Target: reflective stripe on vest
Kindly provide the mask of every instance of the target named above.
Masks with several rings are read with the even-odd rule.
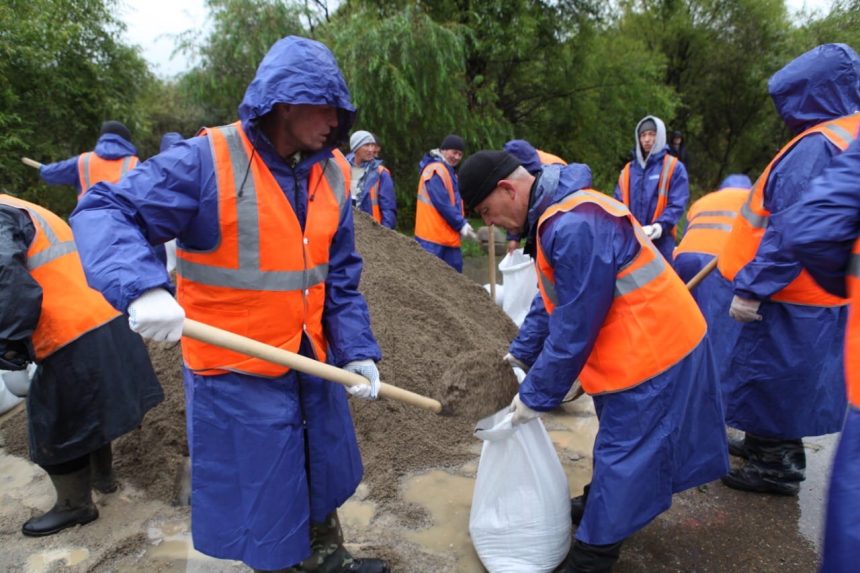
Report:
[[[539,279],[539,289],[549,315],[560,303],[555,286],[554,271],[541,244],[541,226],[555,215],[572,211],[584,203],[597,204],[613,217],[628,218],[641,248],[631,261],[618,271],[614,286],[614,298],[585,366],[579,376],[586,391],[591,394],[621,391],[637,385],[671,368],[698,346],[707,331],[705,321],[685,286],[646,236],[628,209],[621,203],[594,190],[580,190],[547,209],[539,220],[537,234],[537,255],[536,266]],[[677,320],[669,321],[655,317],[675,316]]]
[[[764,192],[769,181],[771,172],[783,157],[795,147],[803,138],[816,133],[823,135],[842,153],[857,135],[860,130],[860,112],[814,126],[798,135],[785,145],[771,161],[754,184],[752,191],[740,210],[740,216],[735,221],[724,250],[718,260],[718,267],[722,275],[728,280],[733,280],[740,271],[755,258],[768,224],[770,213],[764,206]],[[816,306],[840,306],[847,304],[847,300],[830,294],[817,285],[805,268],[792,282],[783,289],[771,296],[771,300],[792,304]]]
[[[707,194],[694,202],[687,214],[688,222],[683,238],[674,252],[675,256],[685,253],[696,253],[717,256],[722,252],[732,228],[733,222],[738,216],[738,212],[745,202],[751,190],[739,188],[726,188]]]
[[[668,195],[671,184],[671,180],[674,174],[678,161],[673,155],[665,154],[662,165],[657,187],[657,202],[655,206],[655,210],[650,220],[651,223],[657,220],[663,213],[668,203]],[[622,170],[619,180],[619,187],[622,193],[622,201],[629,209],[630,203],[630,173],[632,162],[628,162]],[[649,221],[641,221],[640,224],[649,224]]]
[[[423,170],[418,184],[416,210],[415,231],[415,237],[444,246],[460,248],[461,242],[461,237],[458,229],[453,229],[434,206],[426,188],[426,183],[435,175],[440,177],[448,194],[448,198],[452,206],[457,204],[453,181],[447,168],[443,163],[437,161],[429,164]],[[461,203],[460,208],[461,215],[465,212]]]
[[[860,408],[860,314],[860,263],[860,238],[854,244],[852,256],[850,260],[846,279],[850,304],[848,321],[846,329],[845,366],[846,382],[849,402],[855,407]]]
[[[138,164],[138,157],[129,155],[119,159],[103,159],[93,152],[88,152],[81,155],[78,160],[80,191],[79,197],[95,184],[104,181],[111,183],[116,183]]]
[[[304,229],[280,185],[260,155],[254,152],[240,122],[226,126],[208,129],[203,133],[209,140],[217,183],[219,241],[211,250],[198,251],[182,246],[177,248],[177,296],[188,317],[293,352],[298,352],[304,335],[308,336],[316,359],[325,360],[326,342],[322,323],[331,243],[351,204],[347,191],[349,166],[341,153],[334,149],[332,157],[311,165],[307,183],[307,213]],[[270,377],[282,376],[289,369],[191,339],[183,338],[182,349],[186,365],[198,374],[211,375],[232,371]]]
[[[121,314],[108,304],[101,294],[88,286],[75,246],[71,230],[63,220],[53,213],[35,204],[6,195],[0,195],[0,203],[25,210],[29,216],[36,232],[27,252],[27,267],[32,277],[42,289],[41,313],[35,331],[31,337],[37,361],[41,361],[88,332],[110,321]]]

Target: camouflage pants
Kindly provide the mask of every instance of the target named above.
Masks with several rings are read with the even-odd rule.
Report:
[[[353,562],[353,558],[343,545],[343,538],[342,531],[336,511],[332,511],[321,524],[311,524],[311,556],[298,565],[290,568],[278,570],[270,573],[338,573],[348,570],[349,565]],[[262,570],[254,570],[262,573]]]

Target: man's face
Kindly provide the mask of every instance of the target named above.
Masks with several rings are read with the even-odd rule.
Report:
[[[373,160],[375,158],[374,149],[374,144],[365,144],[355,150],[355,157],[358,164]]]
[[[463,157],[463,152],[459,150],[451,149],[443,149],[439,151],[447,163],[453,167],[459,164]]]
[[[650,153],[654,145],[656,138],[656,131],[648,130],[640,133],[639,137],[639,141],[643,151],[645,155]]]
[[[374,158],[378,158],[379,155],[381,150],[381,146],[377,143],[372,143],[374,144],[370,144]]]
[[[332,131],[338,126],[338,119],[337,108],[332,106],[300,104],[279,104],[280,123],[285,145],[298,151],[317,151],[323,148],[326,144]]]
[[[486,225],[495,225],[508,231],[515,232],[520,231],[525,223],[527,207],[527,198],[521,194],[528,193],[528,187],[509,180],[502,180],[494,190],[482,201],[476,205],[474,210],[482,219]]]
[[[677,136],[673,138],[673,146],[676,147],[680,147],[680,146],[682,142],[682,138],[678,136]]]

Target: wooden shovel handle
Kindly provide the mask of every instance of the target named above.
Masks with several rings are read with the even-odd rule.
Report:
[[[322,362],[221,329],[190,319],[186,319],[183,328],[184,336],[273,363],[349,387],[361,384],[368,384],[368,380],[362,376]],[[432,411],[438,414],[442,412],[442,405],[439,401],[381,382],[379,392],[380,397],[396,400]]]
[[[718,260],[717,257],[715,257],[693,277],[686,284],[688,291],[692,291],[705,278],[716,268]]]
[[[42,167],[42,164],[34,160],[27,157],[22,157],[21,160],[24,164],[34,168],[38,169]]]

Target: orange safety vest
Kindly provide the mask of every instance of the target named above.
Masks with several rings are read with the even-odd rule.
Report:
[[[728,240],[718,263],[718,269],[727,280],[732,281],[740,270],[755,258],[767,226],[770,213],[764,206],[764,193],[772,170],[783,156],[791,150],[802,139],[811,134],[820,133],[842,152],[857,136],[860,129],[860,113],[818,124],[799,134],[781,149],[765,169],[756,182],[747,200],[741,207],[740,216],[736,218]],[[847,304],[847,300],[830,294],[817,285],[805,269],[800,272],[797,278],[783,289],[771,296],[772,300],[792,304],[818,306],[840,306]]]
[[[438,160],[427,165],[422,172],[418,186],[414,237],[444,246],[460,248],[461,244],[461,237],[458,229],[452,229],[448,223],[437,210],[432,203],[429,193],[426,188],[426,184],[435,174],[440,177],[448,193],[451,205],[456,205],[456,198],[452,179],[446,166]],[[461,203],[461,214],[466,214]]]
[[[846,331],[845,365],[848,400],[855,407],[860,408],[860,317],[858,313],[860,309],[860,238],[854,244],[853,251],[848,268],[847,283],[850,304],[848,321]]]
[[[100,182],[116,183],[127,173],[137,165],[139,161],[137,157],[132,155],[117,159],[106,159],[99,157],[94,151],[81,154],[78,158],[78,170],[80,189],[78,199],[93,186]]]
[[[700,253],[718,256],[723,249],[733,225],[734,220],[750,193],[750,189],[736,188],[725,188],[718,191],[710,193],[702,197],[694,203],[688,212],[687,217],[688,223],[683,238],[674,252],[675,256],[682,253]]]
[[[539,159],[542,165],[558,164],[559,165],[567,165],[567,163],[561,158],[553,154],[549,153],[536,149]]]
[[[376,181],[369,191],[371,203],[371,214],[373,218],[377,223],[382,224],[382,214],[379,202],[379,193],[381,182],[382,173],[386,173],[390,175],[390,171],[385,167],[380,165],[377,169],[378,176]]]
[[[661,171],[657,186],[658,192],[658,197],[656,207],[651,219],[652,222],[657,220],[663,214],[668,202],[668,195],[672,178],[676,169],[678,162],[677,158],[667,153],[664,157]],[[630,171],[632,162],[628,162],[622,170],[618,183],[622,196],[622,203],[629,208],[630,204]],[[649,224],[644,221],[640,224]]]
[[[32,277],[42,289],[42,301],[40,317],[32,337],[36,360],[40,361],[87,333],[117,317],[121,314],[109,304],[100,293],[88,286],[74,241],[71,228],[58,216],[44,208],[26,201],[2,194],[0,198],[0,203],[27,211],[36,231],[27,253],[27,267]]]
[[[569,212],[584,204],[595,204],[614,217],[625,217],[632,223],[640,248],[639,252],[616,276],[614,298],[590,355],[579,377],[585,390],[592,395],[619,391],[631,388],[656,376],[674,366],[695,349],[705,336],[707,329],[705,320],[684,284],[644,233],[636,220],[623,204],[597,191],[587,189],[575,192],[545,211],[538,221],[537,261],[538,284],[547,313],[551,314],[558,303],[555,287],[554,270],[542,248],[540,238],[540,226],[556,214]]]
[[[254,152],[240,121],[230,125],[207,129],[217,182],[219,242],[212,250],[199,251],[177,247],[177,298],[190,318],[293,352],[298,352],[303,334],[308,334],[317,360],[325,360],[327,347],[322,322],[324,310],[330,247],[343,210],[349,208],[349,166],[340,152],[312,166],[308,183],[307,218],[303,229],[283,191],[259,154]],[[287,372],[287,368],[188,338],[183,338],[182,347],[185,364],[198,374],[211,375],[231,371],[275,378]]]

